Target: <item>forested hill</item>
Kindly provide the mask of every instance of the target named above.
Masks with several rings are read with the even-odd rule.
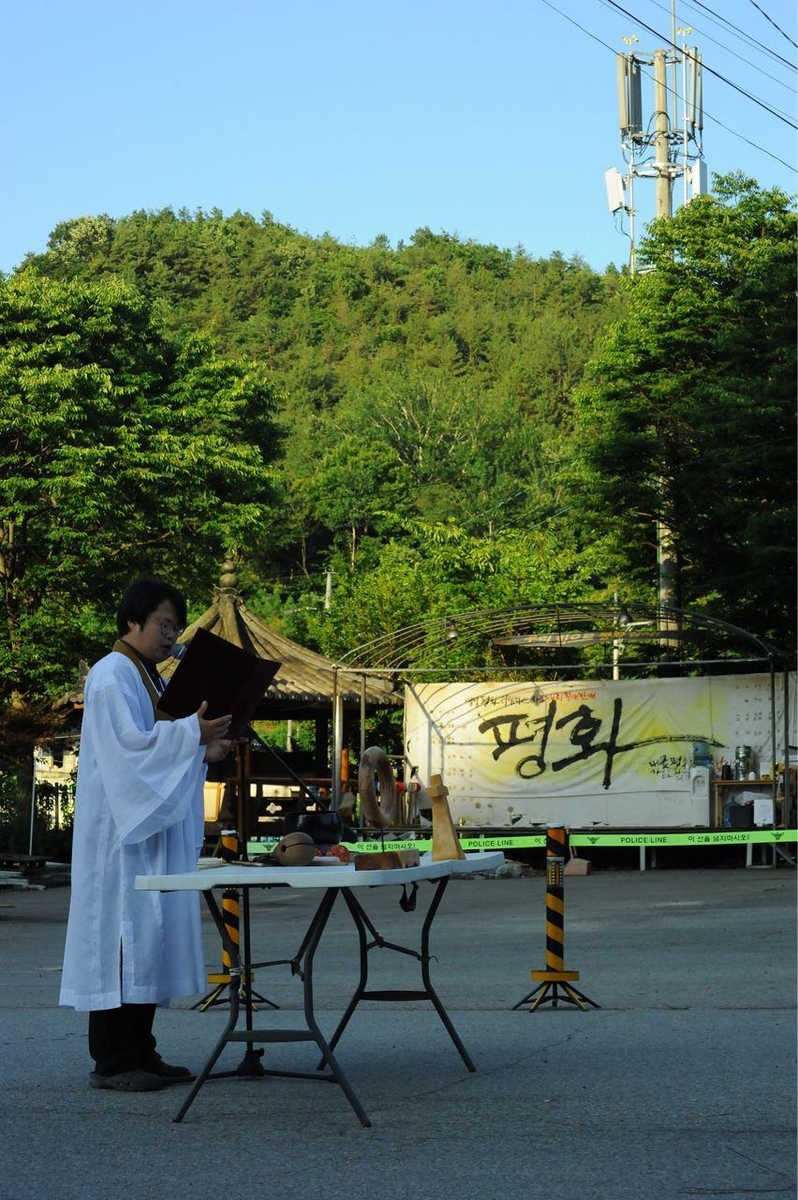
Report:
[[[677,604],[698,608],[787,646],[793,642],[795,579],[795,321],[783,298],[795,288],[796,218],[791,198],[731,175],[639,240],[640,272],[630,280],[557,255],[544,259],[421,229],[406,244],[353,246],[240,213],[137,212],[125,218],[83,217],[56,227],[47,249],[0,283],[0,586],[5,606],[0,638],[0,699],[52,696],[71,684],[75,661],[94,658],[106,641],[112,602],[129,578],[145,570],[167,574],[187,593],[193,613],[205,607],[225,556],[232,554],[250,607],[288,633],[335,656],[419,621],[468,610],[576,600],[655,600],[659,594],[658,549],[665,528]]]
[[[554,519],[563,505],[562,466],[570,457],[571,395],[599,338],[624,307],[623,279],[614,268],[599,276],[578,258],[539,258],[422,229],[395,249],[382,237],[366,248],[343,244],[328,236],[312,238],[265,217],[166,211],[119,218],[83,217],[56,227],[45,255],[29,257],[21,271],[61,282],[99,283],[120,278],[142,293],[179,344],[192,334],[207,335],[219,355],[256,362],[268,369],[282,435],[275,468],[279,494],[275,512],[264,511],[270,549],[237,546],[249,599],[294,634],[336,652],[439,607],[457,609],[590,592],[594,571],[578,554],[581,538],[570,520],[563,529]],[[329,569],[333,570],[332,612],[320,627],[305,624],[322,599]],[[371,621],[361,591],[368,575],[367,594],[378,610]]]
[[[167,321],[176,332],[201,331],[210,335],[220,353],[265,362],[296,404],[311,400],[320,407],[340,399],[350,384],[363,385],[388,368],[400,365],[437,370],[452,379],[465,377],[482,388],[500,388],[516,397],[528,415],[558,420],[598,333],[618,311],[618,272],[598,275],[578,258],[533,259],[520,250],[513,252],[419,229],[407,244],[394,249],[382,237],[366,248],[343,244],[328,236],[313,238],[274,221],[267,213],[259,222],[248,214],[190,213],[168,209],[155,213],[137,212],[127,218],[82,217],[55,228],[46,255],[30,256],[26,264],[55,279],[95,279],[112,273],[168,304]]]

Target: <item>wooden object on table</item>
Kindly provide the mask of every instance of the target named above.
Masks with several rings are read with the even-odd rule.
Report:
[[[355,871],[396,869],[407,867],[419,866],[420,856],[417,850],[410,849],[399,851],[386,851],[357,853],[353,855]]]
[[[432,775],[426,792],[431,802],[432,814],[432,861],[465,859],[466,855],[462,849],[454,827],[448,802],[448,789],[444,786],[441,775]]]
[[[380,747],[374,746],[365,749],[360,759],[358,771],[358,789],[361,805],[361,814],[366,825],[381,828],[396,824],[398,799],[395,776],[385,751]],[[380,800],[377,799],[374,778],[376,772],[380,787]]]

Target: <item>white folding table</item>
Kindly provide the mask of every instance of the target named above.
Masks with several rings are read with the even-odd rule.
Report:
[[[450,877],[495,869],[505,861],[502,852],[476,852],[460,860],[432,861],[430,854],[423,855],[419,866],[384,870],[355,870],[353,863],[331,865],[319,859],[312,866],[296,868],[235,863],[182,874],[137,876],[135,885],[138,890],[176,891],[191,890],[202,893],[230,960],[229,1011],[228,1023],[174,1120],[180,1123],[206,1080],[223,1076],[278,1076],[324,1080],[338,1084],[364,1127],[371,1124],[333,1052],[360,1001],[430,1000],[469,1072],[476,1069],[432,984],[429,972],[429,943],[431,928]],[[249,962],[249,929],[245,929],[243,963],[238,941],[232,939],[214,895],[215,890],[243,892],[247,900],[250,889],[280,887],[320,890],[321,898],[294,958],[287,961],[303,983],[305,1025],[299,1029],[254,1028],[252,996],[247,983],[256,964]],[[359,980],[352,997],[330,1040],[325,1039],[316,1021],[313,998],[313,960],[328,919],[339,893],[343,896],[358,933],[360,964]],[[414,907],[418,882],[428,881],[435,883],[434,893],[423,920],[419,948],[403,946],[382,939],[364,908],[365,888],[402,886],[402,907]],[[420,964],[422,987],[417,989],[368,990],[368,955],[375,947],[415,957]],[[252,1049],[256,1043],[315,1041],[322,1055],[316,1072],[265,1069],[259,1061],[264,1051]],[[243,1041],[247,1047],[243,1061],[235,1071],[211,1073],[226,1044]],[[237,1029],[242,1010],[245,1018],[244,1029]],[[248,902],[243,907],[248,917]]]

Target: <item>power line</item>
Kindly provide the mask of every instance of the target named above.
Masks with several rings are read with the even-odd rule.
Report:
[[[703,112],[704,118],[710,120],[730,134],[769,157],[792,172],[796,170],[795,165],[787,162],[758,143],[751,140],[723,122],[704,107]],[[668,85],[667,87],[668,93],[678,101],[683,103],[683,98],[677,90]],[[641,72],[650,80],[654,77],[640,65]]]
[[[794,171],[795,167],[761,145],[750,140],[715,117],[704,108],[704,117],[713,121],[727,132],[775,161],[789,170]],[[548,0],[540,0],[549,8],[578,28],[593,40],[597,42],[617,57],[616,49],[588,30]]]
[[[580,24],[567,14],[563,12],[548,0],[541,0],[541,2],[578,28],[589,37],[616,55],[617,51],[614,48]]]
[[[798,44],[784,32],[761,6],[755,0],[751,0],[751,2],[756,9],[765,17],[781,35],[794,46],[798,49]]]
[[[710,35],[696,27],[694,32],[699,33],[705,38],[738,59],[776,84],[785,88],[792,93],[794,90],[792,84],[777,78],[741,55],[728,46],[714,38]],[[656,0],[651,0],[651,3],[668,12],[665,5]],[[793,69],[798,70],[798,66]]]
[[[717,13],[707,5],[700,0],[683,0],[687,7],[695,7],[705,12],[724,25],[739,38],[758,48],[792,70],[798,69],[794,63],[778,54],[772,49],[745,32],[721,14]]]
[[[775,154],[766,149],[758,143],[752,141],[737,131],[726,125],[716,117],[713,116],[704,109],[704,116],[715,122],[719,126],[748,145],[761,152],[794,173],[796,169],[795,165],[787,162]]]
[[[703,63],[703,70],[716,77],[772,115],[778,118],[793,129],[798,131],[798,125],[784,114],[779,111],[727,78],[719,72]],[[680,52],[680,47],[669,38],[665,36],[631,12],[623,7],[614,0],[599,0],[606,6],[613,8],[644,28],[673,49]]]

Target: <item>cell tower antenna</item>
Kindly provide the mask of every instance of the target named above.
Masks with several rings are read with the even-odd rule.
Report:
[[[686,39],[693,29],[676,24],[675,1],[671,0],[671,45],[648,53],[639,53],[635,34],[622,38],[628,49],[616,57],[619,125],[623,153],[628,169],[619,184],[626,198],[623,204],[618,203],[619,192],[618,179],[609,171],[604,173],[611,212],[624,211],[629,217],[630,271],[636,272],[634,185],[637,178],[653,179],[655,184],[655,214],[657,218],[669,218],[673,213],[674,183],[682,178],[681,203],[687,203],[705,190],[706,171],[701,140],[703,124],[701,57],[696,47],[689,48]],[[653,79],[653,90],[646,102],[650,116],[644,120],[643,79]]]

